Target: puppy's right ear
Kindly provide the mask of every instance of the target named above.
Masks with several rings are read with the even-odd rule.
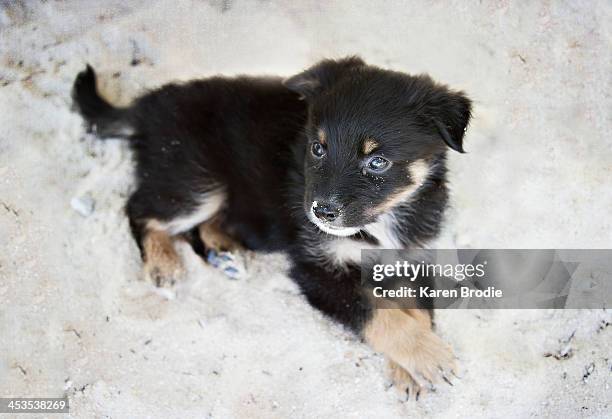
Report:
[[[451,91],[444,87],[441,94],[432,99],[426,108],[430,115],[431,119],[445,143],[452,149],[463,154],[463,138],[470,120],[472,107],[471,100],[462,92],[457,92]]]
[[[353,69],[361,66],[365,66],[365,62],[359,57],[354,56],[338,60],[332,60],[328,59],[320,62],[303,72],[289,78],[283,81],[284,86],[300,95],[300,99],[308,99],[320,93],[330,87],[344,75]]]

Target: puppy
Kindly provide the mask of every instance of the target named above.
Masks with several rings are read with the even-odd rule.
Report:
[[[445,155],[448,148],[460,152],[471,112],[471,101],[463,94],[436,83],[426,76],[413,76],[372,66],[354,56],[339,60],[325,60],[288,79],[239,76],[234,78],[217,77],[180,84],[169,84],[142,96],[125,109],[113,106],[98,95],[95,72],[89,67],[77,76],[73,90],[74,103],[90,127],[100,138],[119,137],[127,139],[135,155],[137,188],[127,202],[127,213],[135,240],[141,249],[146,276],[159,286],[171,285],[181,277],[182,265],[172,243],[197,227],[206,248],[232,249],[238,246],[256,251],[287,251],[291,261],[290,276],[294,279],[311,305],[355,332],[386,357],[392,379],[399,388],[417,396],[441,379],[447,381],[456,364],[451,349],[432,330],[431,312],[421,309],[376,309],[360,287],[360,249],[408,248],[422,246],[437,236],[447,202]]]

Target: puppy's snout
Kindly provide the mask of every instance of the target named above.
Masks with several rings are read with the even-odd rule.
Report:
[[[322,221],[329,222],[333,222],[339,217],[340,213],[340,206],[327,202],[319,202],[315,201],[313,204],[313,211],[316,217]]]

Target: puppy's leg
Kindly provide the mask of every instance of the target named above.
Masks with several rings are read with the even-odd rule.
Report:
[[[218,252],[225,251],[234,251],[241,250],[242,246],[233,238],[222,229],[221,217],[217,216],[199,225],[199,235],[207,250],[213,250]]]
[[[221,270],[228,276],[233,279],[238,279],[246,276],[246,271],[243,258],[239,252],[243,247],[223,229],[221,216],[217,216],[199,226],[200,237],[206,249],[206,259],[209,264]]]
[[[408,390],[415,396],[421,392],[432,388],[434,383],[441,379],[449,382],[447,377],[455,370],[455,359],[450,347],[433,332],[431,317],[428,311],[423,309],[375,308],[371,299],[360,285],[361,275],[359,268],[350,266],[340,271],[329,271],[314,263],[301,262],[302,254],[293,255],[293,264],[291,275],[300,287],[311,305],[350,328],[363,337],[376,350],[385,355],[391,376],[395,384],[402,390]],[[389,301],[389,307],[393,307]]]
[[[145,231],[142,244],[144,259],[144,270],[145,278],[152,282],[158,287],[171,286],[179,279],[183,276],[184,272],[181,260],[174,246],[176,238],[169,235],[167,231],[151,229]]]
[[[208,192],[194,196],[190,194],[186,197],[166,196],[156,191],[151,193],[149,189],[140,188],[130,197],[127,208],[133,235],[139,246],[144,264],[144,277],[158,286],[171,286],[182,277],[184,270],[179,256],[174,247],[175,242],[182,238],[181,234],[188,231],[194,227],[216,215],[221,209],[225,201],[225,191],[221,188],[213,189]],[[180,205],[186,202],[188,197],[187,205]],[[186,212],[185,207],[190,208]]]
[[[454,372],[456,367],[455,358],[450,347],[433,332],[431,318],[428,311],[420,309],[397,309],[374,309],[371,319],[366,323],[363,333],[366,340],[375,350],[383,353],[386,357],[390,376],[396,386],[401,390],[407,390],[409,394],[417,397],[421,393],[428,390],[435,390],[434,384],[442,380],[450,383],[448,377]]]

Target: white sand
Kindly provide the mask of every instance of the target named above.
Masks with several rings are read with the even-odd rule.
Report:
[[[358,53],[372,63],[413,73],[424,72],[468,92],[475,100],[477,113],[466,140],[467,155],[451,155],[454,203],[441,246],[528,248],[610,248],[612,244],[611,48],[612,8],[609,2],[527,2],[512,6],[500,1],[477,5],[461,1],[420,6],[397,1],[378,3],[254,2],[169,0],[165,1],[106,1],[103,9],[95,1],[31,2],[0,1],[0,385],[0,396],[70,396],[74,417],[248,417],[609,417],[612,410],[612,332],[610,311],[439,311],[438,328],[460,357],[463,378],[416,403],[401,401],[393,389],[386,390],[381,357],[309,307],[283,272],[287,264],[281,255],[257,256],[248,262],[249,279],[234,282],[199,261],[187,248],[182,249],[190,270],[189,280],[179,286],[172,300],[139,280],[139,259],[122,208],[132,185],[130,157],[125,144],[115,141],[103,143],[84,135],[80,119],[69,111],[69,90],[75,75],[88,61],[100,71],[106,96],[123,103],[144,89],[169,81],[223,73],[265,73],[290,75],[321,57]],[[71,207],[71,199],[86,196],[96,201],[91,216],[82,216]],[[562,340],[574,333],[571,358],[559,361],[543,354],[563,348]],[[582,375],[591,363],[595,368],[586,380]],[[129,66],[134,57],[142,64]]]

